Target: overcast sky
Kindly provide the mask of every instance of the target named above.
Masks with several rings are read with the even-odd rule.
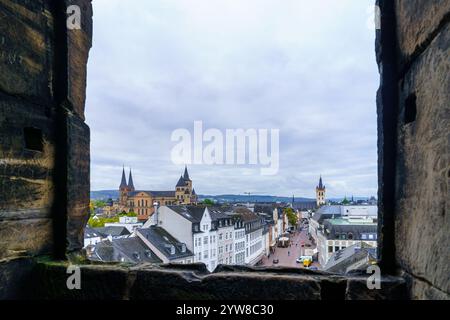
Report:
[[[86,115],[91,131],[91,190],[118,189],[122,167],[132,168],[135,188],[150,190],[173,190],[184,166],[173,164],[170,155],[175,143],[170,140],[174,129],[185,128],[192,131],[194,120],[202,120],[205,129],[263,128],[280,130],[280,162],[278,175],[266,176],[260,174],[260,166],[238,165],[190,165],[189,169],[197,194],[241,194],[248,192],[284,196],[315,197],[315,187],[321,174],[326,185],[328,197],[377,195],[376,118],[375,98],[379,80],[374,51],[374,30],[367,26],[373,0],[110,0],[94,0],[94,39],[89,61]]]

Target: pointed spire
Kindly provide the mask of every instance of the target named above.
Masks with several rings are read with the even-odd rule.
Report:
[[[133,191],[135,190],[132,176],[131,167],[130,169],[128,183],[128,188]]]
[[[324,185],[323,184],[321,174],[320,176],[318,188],[320,189],[324,189]]]
[[[196,195],[195,190],[194,188],[192,191],[192,195]]]
[[[121,182],[119,188],[119,189],[123,189],[127,187],[127,184],[125,174],[124,165],[123,168]]]
[[[292,203],[294,203],[295,202],[295,198],[293,194],[292,199]]]
[[[189,175],[188,173],[187,166],[185,166],[184,174],[183,176],[184,180],[190,181]]]

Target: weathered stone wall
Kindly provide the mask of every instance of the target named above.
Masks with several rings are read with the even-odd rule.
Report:
[[[83,227],[87,219],[89,198],[89,129],[84,122],[84,112],[87,56],[91,46],[92,24],[91,0],[64,1],[42,0],[0,0],[0,260],[20,256],[30,256],[53,252],[61,257],[67,251],[79,249],[82,245]],[[72,3],[81,7],[82,30],[66,30],[66,7]]]
[[[389,121],[393,124],[392,132],[385,131],[380,133],[381,146],[379,164],[381,172],[385,174],[380,185],[393,184],[393,199],[392,206],[383,212],[394,231],[393,241],[382,244],[395,247],[395,259],[396,265],[409,281],[411,299],[450,299],[450,215],[450,148],[450,0],[396,0],[392,7],[395,13],[391,20],[384,17],[384,27],[391,25],[396,27],[390,33],[396,37],[396,48],[391,44],[388,34],[379,33],[378,46],[379,60],[382,77],[379,101],[379,112],[381,119],[384,113],[394,113],[391,117],[380,126],[380,130],[389,129]],[[386,151],[395,165],[390,173],[395,173],[388,178],[385,166],[389,167]],[[385,145],[395,147],[395,153],[385,149]],[[388,7],[387,1],[380,1],[380,6]],[[391,54],[388,46],[393,47],[395,51]],[[394,63],[394,68],[386,69]],[[390,15],[387,11],[381,12]]]

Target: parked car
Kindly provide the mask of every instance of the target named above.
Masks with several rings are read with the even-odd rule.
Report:
[[[311,266],[307,269],[312,270],[317,270],[319,269],[315,266]]]
[[[279,259],[273,259],[273,264],[278,264],[279,263]]]

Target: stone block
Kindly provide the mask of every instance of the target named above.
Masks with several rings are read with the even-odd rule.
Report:
[[[450,9],[450,0],[395,0],[397,25],[398,44],[400,52],[400,64],[403,65],[406,61],[410,60],[412,55],[417,51],[423,49],[431,39],[435,36],[435,32],[442,23],[444,21],[449,19]]]
[[[29,297],[29,287],[31,283],[32,273],[35,264],[32,258],[19,258],[17,259],[9,259],[0,261],[0,300],[24,299]]]
[[[48,1],[38,0],[31,1],[29,0],[0,0],[0,18],[1,22],[0,33],[0,90],[12,95],[19,95],[34,101],[44,103],[50,101],[51,95],[51,89],[49,85],[51,74],[52,49],[51,34],[52,17],[48,11]]]
[[[81,10],[81,29],[68,30],[67,38],[68,50],[68,98],[72,105],[74,111],[80,118],[84,119],[84,114],[86,94],[87,63],[90,49],[92,45],[92,7],[91,0],[66,0],[67,5],[78,5]]]
[[[448,24],[423,53],[416,59],[403,79],[400,95],[397,174],[397,203],[395,239],[398,265],[409,273],[419,278],[424,278],[441,291],[450,292],[450,284],[449,277],[450,271],[448,243],[450,242],[450,198],[449,193],[450,151],[449,147],[450,133],[450,24]]]
[[[52,219],[27,219],[25,220],[4,220],[0,222],[0,259],[11,257],[26,256],[32,256],[42,254],[47,254],[51,252],[52,244]]]
[[[67,183],[67,229],[68,251],[79,249],[83,247],[84,228],[89,218],[90,184],[90,134],[89,127],[76,115],[72,114],[68,116],[67,123],[68,138],[67,145],[67,155],[68,159],[67,168],[68,172]]]

